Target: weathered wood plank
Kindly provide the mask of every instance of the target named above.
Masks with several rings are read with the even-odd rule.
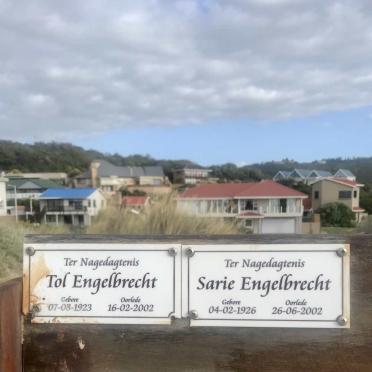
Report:
[[[70,325],[25,325],[24,357],[25,371],[85,371],[89,372],[116,371],[287,371],[372,371],[372,235],[359,235],[346,238],[324,236],[316,237],[316,241],[346,241],[351,243],[351,329],[277,329],[253,328],[221,328],[215,327],[189,328],[186,320],[178,321],[170,326],[150,326]],[[300,242],[315,242],[311,239],[297,236],[274,236],[274,242]],[[261,243],[270,238],[263,236],[263,241],[258,237],[224,237],[225,242],[247,242],[251,239],[258,239]],[[198,240],[205,242],[205,237],[177,237],[177,242],[187,238],[194,243]],[[128,242],[128,238],[118,237],[110,238],[98,237],[102,240]],[[92,237],[84,238],[86,242],[98,241]],[[60,241],[67,241],[61,237]]]
[[[301,243],[305,244],[330,243],[343,243],[349,240],[339,235],[329,235],[325,234],[317,235],[272,234],[252,235],[160,235],[92,235],[25,235],[25,244],[40,243],[79,243],[83,244],[102,243],[127,243],[144,242],[149,243],[153,242],[160,243],[167,243],[172,242],[186,244],[193,244],[210,242],[214,244],[247,244],[251,243],[262,244],[278,244],[282,243],[291,244],[297,244]]]
[[[0,371],[9,372],[19,372],[22,368],[21,345],[21,302],[22,282],[20,277],[6,282],[0,285]]]

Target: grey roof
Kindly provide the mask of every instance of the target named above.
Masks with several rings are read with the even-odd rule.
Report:
[[[274,175],[273,179],[275,179],[279,177],[279,175],[283,175],[281,176],[285,178],[289,178],[289,177],[292,172],[290,171],[285,171],[281,170],[279,171]]]
[[[298,173],[301,177],[305,178],[309,176],[310,175],[312,171],[307,169],[294,169],[291,173],[291,177],[294,172]]]
[[[41,190],[45,190],[49,188],[59,188],[62,186],[61,185],[51,180],[46,179],[28,178],[17,177],[11,178],[10,176],[7,186],[8,189],[12,189],[12,186],[16,186],[17,190],[31,190],[29,189],[37,190],[37,189]]]
[[[313,170],[311,173],[311,174],[314,173],[319,177],[331,177],[332,175],[332,173],[328,171],[320,170]]]
[[[159,166],[117,166],[105,160],[98,160],[94,162],[100,163],[97,173],[98,177],[109,177],[114,176],[126,178],[139,177],[143,176],[164,177],[163,167]],[[78,178],[90,178],[90,171],[87,171],[77,177]]]
[[[344,176],[349,177],[355,177],[355,176],[350,170],[346,169],[339,169],[335,174],[335,175],[339,173],[342,173]]]

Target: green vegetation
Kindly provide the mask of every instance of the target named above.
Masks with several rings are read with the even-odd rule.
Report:
[[[12,278],[21,275],[22,271],[21,265],[22,261],[22,254],[23,238],[25,234],[46,234],[65,233],[69,231],[62,226],[38,225],[33,225],[26,223],[17,223],[4,220],[0,220],[0,282],[4,280]]]
[[[302,182],[297,182],[293,180],[289,179],[287,180],[282,180],[278,182],[282,184],[283,185],[292,188],[301,192],[311,197],[312,190],[311,186],[306,184]]]
[[[144,166],[149,165],[161,165],[166,175],[171,179],[171,172],[172,168],[191,167],[199,167],[201,166],[187,159],[173,160],[155,159],[148,155],[142,155],[136,154],[124,157],[118,154],[106,154],[93,150],[86,150],[68,143],[46,143],[24,144],[8,141],[0,141],[0,170],[16,170],[24,172],[31,172],[54,171],[65,172],[73,176],[88,169],[90,162],[95,159],[104,159],[118,165]],[[341,168],[350,169],[361,183],[372,183],[372,157],[345,159],[339,158],[303,163],[285,159],[281,161],[258,163],[239,167],[232,163],[228,163],[220,165],[213,165],[209,167],[212,171],[211,176],[220,178],[222,182],[241,181],[255,181],[265,178],[271,178],[280,170],[291,170],[295,168],[326,170],[334,172]]]
[[[329,203],[324,206],[316,212],[320,214],[322,226],[329,227],[354,227],[354,214],[351,209],[344,204],[340,203]]]
[[[372,234],[372,216],[369,216],[368,219],[367,219],[359,224],[356,230],[356,232],[361,233]]]
[[[372,214],[372,185],[371,183],[369,184],[365,184],[365,186],[361,188],[360,199],[360,207],[364,208],[368,214]]]
[[[254,169],[249,166],[245,166],[239,167],[232,163],[228,163],[221,165],[215,165],[210,167],[211,171],[211,176],[219,178],[220,182],[226,182],[239,181],[241,182],[258,181],[265,177],[259,169]]]
[[[188,235],[193,234],[236,234],[240,232],[234,224],[222,221],[221,219],[214,219],[189,216],[177,211],[176,206],[171,196],[161,198],[150,207],[138,214],[128,209],[124,209],[110,208],[102,211],[93,224],[87,228],[87,233],[96,234],[151,234],[155,235],[162,234]]]

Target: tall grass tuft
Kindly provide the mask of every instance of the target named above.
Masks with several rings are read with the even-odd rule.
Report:
[[[225,234],[235,234],[239,233],[239,229],[233,223],[229,223],[219,219],[204,218],[187,215],[177,210],[173,195],[163,197],[146,209],[137,214],[128,209],[109,208],[101,212],[92,225],[87,229],[87,233],[94,234],[131,234],[154,235],[164,234],[167,235],[179,235],[204,234],[208,235]]]
[[[0,220],[0,282],[15,277],[22,275],[22,255],[23,239],[25,234],[43,234],[64,233],[68,230],[62,226],[38,225],[33,225],[21,222],[17,223],[7,220]]]

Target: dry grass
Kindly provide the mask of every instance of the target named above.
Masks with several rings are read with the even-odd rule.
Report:
[[[161,234],[172,235],[189,235],[193,234],[198,235],[205,234],[209,235],[224,234],[236,234],[240,232],[234,224],[225,222],[219,219],[201,218],[185,215],[176,210],[176,206],[172,197],[163,197],[145,211],[138,215],[133,213],[128,210],[120,210],[116,208],[109,208],[103,211],[96,219],[93,225],[87,228],[86,232],[93,234],[126,234],[157,235]],[[4,221],[0,221],[0,282],[21,275],[22,271],[22,254],[23,238],[25,234],[41,234],[68,233],[71,231],[67,227],[47,225],[31,225],[27,223],[19,223]]]
[[[0,220],[0,282],[14,277],[21,276],[22,272],[22,254],[23,238],[25,234],[44,234],[63,233],[67,232],[67,229],[61,226],[39,225],[32,225],[20,222],[16,224],[14,221],[4,220]]]
[[[187,215],[177,211],[173,196],[167,196],[160,199],[138,215],[126,209],[109,208],[101,212],[92,225],[87,229],[87,233],[94,234],[132,234],[157,235],[161,234],[170,235],[180,235],[203,234],[211,235],[222,234],[235,234],[239,233],[238,228],[232,223],[225,222],[220,219],[203,218]]]

